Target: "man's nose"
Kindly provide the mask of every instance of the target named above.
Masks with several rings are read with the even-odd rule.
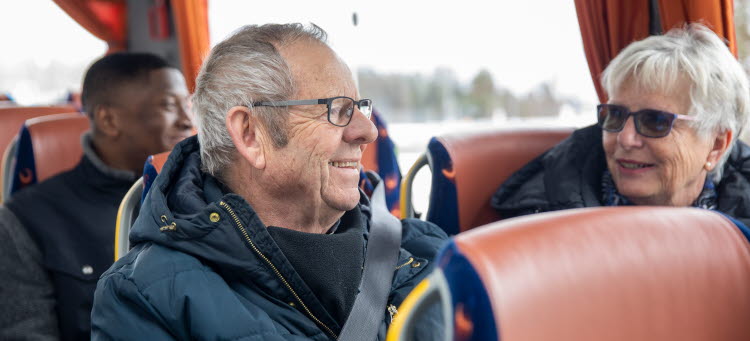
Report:
[[[626,149],[642,147],[643,143],[643,138],[637,131],[635,126],[634,117],[632,116],[627,119],[623,128],[618,134],[617,137],[618,144],[619,144]]]
[[[191,119],[190,110],[190,106],[186,103],[179,106],[177,114],[177,119],[176,124],[179,128],[184,129],[193,129],[193,123]]]
[[[345,127],[343,137],[346,142],[356,144],[367,144],[375,141],[378,133],[374,123],[368,118],[357,108],[356,108],[350,123]]]

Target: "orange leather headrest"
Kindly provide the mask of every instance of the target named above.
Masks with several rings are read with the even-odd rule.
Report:
[[[83,133],[89,129],[89,120],[85,115],[77,113],[51,115],[33,118],[26,122],[32,141],[38,183],[50,177],[73,167],[79,162],[83,152],[80,138]]]
[[[21,127],[26,120],[36,117],[54,114],[67,113],[76,112],[75,107],[64,105],[62,106],[38,107],[4,107],[0,108],[0,154],[4,151],[13,139],[18,133]]]
[[[732,222],[716,212],[691,208],[641,207],[611,207],[570,210],[541,214],[507,220],[469,231],[455,237],[458,247],[476,269],[488,292],[499,329],[498,338],[506,341],[547,340],[750,340],[750,250],[746,239]]]
[[[452,161],[454,182],[456,186],[460,231],[465,231],[474,227],[496,221],[501,218],[490,205],[490,199],[501,184],[511,175],[533,159],[552,147],[561,141],[572,133],[573,128],[551,128],[547,129],[521,130],[506,130],[478,133],[445,136],[437,138],[445,147]]]
[[[151,161],[150,161],[156,170],[158,175],[158,173],[160,173],[167,159],[171,152],[172,151],[169,151],[165,152],[153,155]]]

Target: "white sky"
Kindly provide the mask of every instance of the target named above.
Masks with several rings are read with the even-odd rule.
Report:
[[[351,0],[299,1],[282,0],[260,1],[234,0],[210,0],[210,22],[212,43],[216,43],[235,29],[245,24],[275,22],[314,22],[328,31],[332,46],[353,66],[368,66],[382,72],[418,72],[429,75],[439,66],[454,69],[461,81],[467,81],[482,68],[488,68],[498,84],[521,95],[544,81],[553,81],[559,93],[593,103],[597,101],[584,55],[573,1],[547,0],[488,1],[468,0],[444,2],[436,0]],[[31,60],[42,68],[53,62],[71,65],[86,65],[105,52],[106,44],[91,35],[73,21],[50,0],[28,0],[20,1],[0,0],[7,3],[0,15],[0,30],[3,34],[3,46],[0,50],[0,72]],[[359,25],[353,27],[351,15],[358,13]]]
[[[107,45],[103,42],[86,31],[50,0],[26,0],[22,1],[6,0],[0,0],[3,9],[0,13],[0,32],[2,32],[2,47],[0,47],[0,68],[7,67],[27,61],[33,61],[43,68],[54,61],[70,65],[85,63],[89,63],[106,52]]]
[[[330,0],[323,6],[317,2],[280,0],[262,2],[262,6],[250,6],[247,1],[237,0],[211,1],[210,21],[212,42],[218,41],[243,24],[273,22],[314,22],[328,31],[332,43],[339,53],[353,65],[367,65],[384,72],[418,72],[429,74],[439,65],[454,69],[461,80],[468,80],[482,68],[488,68],[498,83],[518,93],[524,93],[545,80],[553,80],[561,93],[576,96],[582,100],[595,102],[596,98],[583,51],[578,23],[573,2],[556,0],[508,1],[463,0],[459,1],[395,0]],[[352,24],[352,14],[356,11],[360,22],[356,28]]]

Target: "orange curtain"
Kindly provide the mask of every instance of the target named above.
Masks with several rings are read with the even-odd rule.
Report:
[[[582,36],[584,48],[590,71],[600,102],[605,103],[608,99],[599,81],[600,74],[617,53],[631,42],[645,38],[649,35],[649,0],[575,0],[576,9]],[[702,22],[727,40],[732,53],[737,54],[733,12],[733,0],[717,0],[713,1],[697,0],[658,0],[658,11],[662,32],[692,22]]]
[[[127,22],[126,13],[127,13],[125,0],[54,0],[55,3],[79,24],[95,36],[107,42],[109,48],[108,53],[127,50]]]
[[[210,47],[209,42],[208,7],[207,0],[180,0],[171,2],[173,14],[176,26],[177,36],[180,48],[181,61],[183,72],[187,82],[188,87],[192,93],[195,86],[195,80],[204,57],[207,53]]]
[[[717,35],[722,36],[727,40],[730,49],[736,58],[737,52],[734,17],[734,7],[733,0],[716,0],[712,1],[698,0],[683,0],[679,1],[671,0],[659,0],[662,24],[665,32],[672,28],[681,26],[688,22],[701,22],[713,30]]]

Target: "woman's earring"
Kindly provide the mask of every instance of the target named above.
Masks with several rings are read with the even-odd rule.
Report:
[[[712,163],[709,161],[708,163],[707,161],[704,167],[707,171],[711,171],[712,170],[711,166],[712,168]]]

